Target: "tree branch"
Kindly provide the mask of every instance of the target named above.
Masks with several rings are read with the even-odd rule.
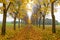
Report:
[[[10,2],[6,10],[7,12],[10,6],[11,2]]]

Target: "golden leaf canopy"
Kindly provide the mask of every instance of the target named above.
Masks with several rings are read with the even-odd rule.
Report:
[[[55,1],[56,0],[50,0],[51,3]]]

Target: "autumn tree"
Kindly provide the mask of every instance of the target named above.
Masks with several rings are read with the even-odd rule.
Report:
[[[13,2],[9,8],[9,13],[10,11],[9,15],[10,13],[14,19],[14,30],[16,30],[16,22],[17,12],[18,14],[17,9],[17,5],[15,4],[16,2],[16,0],[14,4]]]
[[[55,0],[50,0],[51,4],[51,10],[52,22],[52,32],[55,33],[56,33],[56,31],[55,20],[54,9],[54,3],[57,1]]]
[[[7,12],[11,3],[10,1],[7,7],[6,4],[7,6],[7,1],[5,0],[0,0],[1,3],[3,3],[3,18],[2,29],[2,33],[0,34],[5,35],[6,31],[6,22]]]
[[[44,5],[43,10],[45,11],[42,11],[43,21],[43,29],[45,29],[45,16],[48,14],[46,14],[49,8],[49,5],[48,0],[44,0],[43,3],[43,7]]]

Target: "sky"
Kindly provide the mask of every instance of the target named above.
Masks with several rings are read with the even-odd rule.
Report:
[[[57,12],[54,13],[55,17],[55,18],[59,23],[60,21],[60,6],[56,7],[55,7],[57,11]],[[51,13],[47,15],[46,18],[52,19],[51,14]]]
[[[55,14],[55,18],[59,23],[60,21],[60,6],[54,8],[58,9],[56,10],[58,11],[53,14]],[[7,15],[8,16],[6,21],[9,22],[13,21],[14,20],[11,16]],[[52,19],[51,14],[51,13],[47,15],[46,14],[46,18]],[[4,21],[3,20],[3,14],[0,14],[0,22]],[[3,6],[0,2],[0,7]],[[17,21],[18,21],[18,20],[17,19]]]
[[[13,17],[12,17],[8,15],[7,16],[6,21],[9,22],[10,22],[14,21]],[[0,22],[4,21],[3,20],[3,14],[0,14]],[[18,20],[19,19],[15,20],[18,21]]]

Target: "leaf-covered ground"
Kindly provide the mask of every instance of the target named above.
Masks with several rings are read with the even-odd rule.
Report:
[[[58,25],[56,28],[57,32],[56,30],[57,33],[53,34],[52,32],[52,28],[49,26],[50,27],[46,26],[46,28],[47,29],[43,30],[41,25],[40,29],[38,26],[27,26],[19,30],[13,31],[12,28],[10,32],[8,31],[7,30],[8,34],[6,35],[4,36],[6,37],[0,36],[0,39],[3,40],[60,40],[60,27]],[[10,33],[10,34],[9,35],[9,33]]]
[[[28,26],[26,27],[16,34],[15,37],[14,37],[10,40],[42,40],[41,33],[40,34],[38,33],[40,32],[36,31],[35,30],[32,26]]]

